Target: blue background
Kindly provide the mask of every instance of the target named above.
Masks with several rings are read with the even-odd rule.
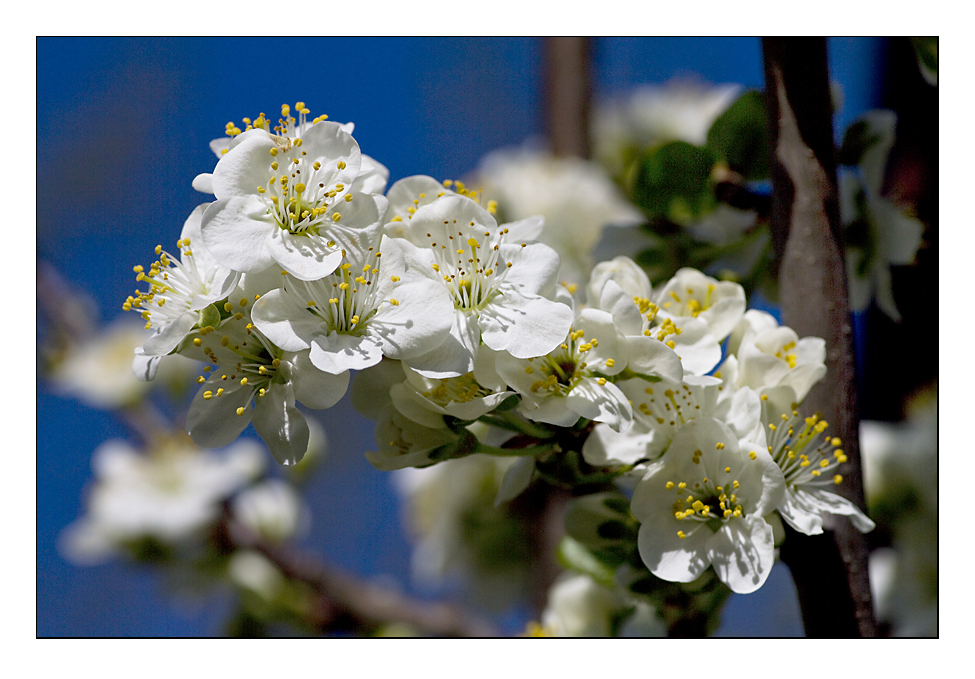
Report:
[[[226,122],[263,111],[276,120],[281,104],[304,100],[314,115],[327,112],[331,120],[356,122],[355,137],[364,151],[390,168],[390,183],[414,173],[454,179],[473,169],[484,154],[500,146],[515,145],[542,133],[541,88],[542,41],[528,38],[288,39],[38,39],[37,46],[37,255],[97,301],[105,323],[121,313],[120,305],[134,285],[130,267],[147,261],[155,244],[174,242],[187,215],[207,197],[191,189],[191,178],[216,164],[207,142],[222,135]],[[56,535],[82,512],[82,488],[91,480],[90,453],[106,439],[127,436],[119,418],[55,395],[40,377],[37,386],[37,632],[39,636],[143,636],[220,634],[230,597],[219,592],[201,601],[172,596],[154,573],[115,563],[80,569],[64,561],[55,548]],[[347,400],[320,415],[330,440],[331,454],[309,489],[314,529],[303,545],[337,566],[370,576],[389,576],[407,589],[409,549],[389,477],[369,467],[361,453],[372,446],[372,423],[353,411]],[[732,82],[760,89],[763,85],[760,40],[747,38],[595,39],[595,97],[618,95],[639,84],[689,76],[713,84]],[[778,564],[766,586],[753,596],[733,596],[724,613],[723,635],[799,635],[803,632],[788,570]],[[830,39],[831,76],[844,87],[845,102],[836,122],[838,131],[875,102],[882,39]],[[53,185],[60,194],[55,201],[46,198]],[[512,618],[503,623],[519,627],[525,621]]]

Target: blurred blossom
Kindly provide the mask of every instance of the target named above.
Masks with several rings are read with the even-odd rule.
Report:
[[[741,92],[741,86],[736,84],[713,86],[693,81],[673,80],[663,85],[647,85],[637,89],[624,99],[618,99],[597,107],[593,115],[592,130],[594,157],[615,176],[622,174],[633,152],[671,141],[683,141],[697,145],[705,144],[708,131],[718,116],[726,110]]]
[[[495,507],[494,502],[506,470],[516,461],[512,458],[495,458],[483,455],[473,455],[465,458],[449,460],[424,469],[410,468],[393,472],[394,483],[406,502],[407,523],[416,541],[411,561],[414,580],[422,586],[434,589],[453,581],[463,582],[467,593],[484,605],[500,610],[522,591],[529,564],[528,529],[523,520],[511,512],[511,505]]]
[[[894,143],[897,118],[893,111],[875,110],[866,113],[857,120],[847,133],[848,139],[854,129],[864,129],[863,136],[870,140],[856,167],[840,167],[839,182],[839,200],[842,220],[848,231],[846,257],[850,301],[853,311],[864,311],[874,297],[879,308],[893,320],[900,321],[901,317],[894,300],[891,276],[891,265],[912,265],[922,241],[924,225],[888,198],[881,196],[889,153]]]
[[[882,533],[890,539],[890,546],[875,550],[870,556],[870,572],[877,618],[895,636],[938,636],[938,515],[937,398],[933,389],[914,398],[909,405],[907,421],[899,423],[861,421],[861,454],[863,462],[864,484],[868,506]]]
[[[281,589],[286,580],[278,569],[266,558],[258,552],[251,550],[242,550],[233,554],[228,564],[228,575],[232,582],[243,588],[255,592],[268,601],[273,599]]]
[[[153,385],[137,379],[132,370],[135,349],[143,344],[151,334],[138,319],[127,316],[118,318],[97,334],[71,347],[52,369],[51,377],[57,390],[66,395],[74,397],[91,407],[103,409],[113,409],[134,404],[143,398]],[[183,384],[191,381],[196,369],[196,363],[183,357],[169,356],[162,361],[158,378],[166,383]]]
[[[263,540],[273,543],[278,543],[306,533],[310,523],[310,512],[297,491],[288,483],[279,479],[269,479],[245,490],[235,497],[231,505],[233,514],[239,521]]]
[[[666,637],[666,626],[650,605],[643,603],[629,603],[625,598],[586,575],[567,573],[562,575],[549,590],[548,603],[542,615],[542,628],[546,634],[559,637],[609,637],[618,632],[623,636],[640,637]],[[615,629],[620,621],[624,621],[620,630]],[[628,616],[627,609],[634,609]]]
[[[576,284],[585,283],[593,264],[592,253],[606,226],[625,227],[641,224],[646,220],[640,211],[626,199],[604,170],[598,164],[574,157],[556,158],[546,151],[524,148],[499,150],[484,157],[471,184],[480,187],[485,195],[496,200],[504,221],[515,221],[541,214],[545,219],[545,227],[538,240],[554,248],[562,260],[558,279]]]
[[[199,533],[219,518],[222,502],[261,472],[265,459],[262,445],[250,440],[243,440],[221,451],[201,450],[186,440],[160,441],[155,449],[144,455],[122,440],[110,440],[101,445],[93,455],[92,464],[96,478],[88,493],[86,514],[67,527],[59,538],[61,552],[70,560],[81,565],[91,565],[107,561],[125,548],[134,546],[146,538],[170,547]]]

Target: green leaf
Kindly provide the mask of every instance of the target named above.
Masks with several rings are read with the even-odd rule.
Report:
[[[637,164],[633,193],[633,200],[651,217],[663,218],[680,225],[686,225],[711,212],[717,204],[710,175],[718,156],[711,149],[700,147],[681,141],[676,141],[648,150]]]
[[[566,535],[559,544],[557,555],[559,563],[565,568],[590,576],[598,583],[610,588],[614,587],[614,570],[599,560],[580,543]]]
[[[731,105],[713,124],[707,135],[707,146],[712,149],[727,162],[731,169],[740,174],[747,180],[756,180],[767,179],[770,175],[767,115],[764,94],[757,90],[749,90]]]

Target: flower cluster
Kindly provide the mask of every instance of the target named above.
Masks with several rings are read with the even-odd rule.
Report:
[[[773,512],[802,533],[822,532],[822,514],[848,515],[861,530],[872,526],[854,505],[827,489],[843,480],[836,470],[845,460],[838,439],[819,440],[827,424],[797,410],[811,386],[826,375],[824,341],[800,337],[766,313],[748,310],[743,287],[684,267],[663,284],[652,286],[644,271],[626,256],[598,264],[575,284],[560,285],[560,256],[541,235],[560,226],[536,215],[501,224],[496,216],[516,213],[463,184],[420,175],[404,178],[385,191],[389,171],[360,151],[350,126],[314,118],[302,102],[285,108],[275,129],[263,114],[210,145],[220,158],[212,172],[196,177],[194,187],[215,197],[192,212],[177,243],[178,256],[156,248],[157,261],[135,273],[149,288],[136,291],[122,306],[140,313],[153,334],[137,352],[135,371],[150,380],[161,357],[176,353],[204,363],[186,424],[193,441],[211,449],[231,444],[251,422],[278,462],[293,466],[308,448],[309,429],[299,407],[327,409],[342,399],[355,372],[354,398],[376,421],[376,449],[366,455],[382,471],[424,466],[477,454],[519,459],[505,466],[495,501],[510,501],[537,479],[578,488],[600,483],[627,487],[625,520],[638,525],[631,540],[648,572],[668,582],[692,582],[709,568],[734,592],[752,592],[765,582],[774,559]],[[609,221],[635,216],[594,206]],[[523,163],[518,155],[496,158],[496,163]]]

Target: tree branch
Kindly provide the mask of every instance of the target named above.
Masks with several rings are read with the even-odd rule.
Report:
[[[263,542],[244,526],[227,515],[225,519],[228,537],[234,546],[258,551],[276,565],[285,576],[309,585],[322,596],[318,612],[321,618],[317,623],[324,629],[341,620],[356,628],[370,630],[390,622],[403,622],[429,635],[439,637],[498,637],[501,633],[486,622],[475,617],[459,607],[437,602],[421,601],[329,567],[314,557],[285,546],[273,546]]]
[[[779,262],[780,300],[784,323],[801,335],[825,338],[827,378],[810,392],[803,404],[829,421],[831,434],[841,438],[848,463],[839,492],[864,509],[859,450],[857,402],[852,328],[845,273],[842,232],[837,201],[835,150],[833,138],[825,38],[765,38],[763,42],[773,164],[772,235]],[[830,520],[826,536],[806,536],[791,532],[780,552],[796,580],[807,636],[875,636],[875,631],[867,570],[867,540],[844,518]]]
[[[590,48],[591,39],[586,37],[546,37],[544,41],[545,65],[545,113],[546,129],[553,153],[557,156],[575,156],[588,159],[590,150],[588,134],[589,114],[591,97]]]

